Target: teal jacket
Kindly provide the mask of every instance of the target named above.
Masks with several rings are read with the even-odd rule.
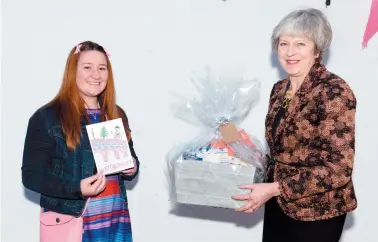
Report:
[[[87,133],[85,126],[90,123],[83,117],[81,123],[81,128],[82,134],[80,143],[73,152],[67,149],[65,138],[63,133],[59,116],[59,109],[56,104],[49,104],[40,108],[33,114],[29,120],[24,146],[22,168],[22,183],[26,188],[41,194],[40,202],[40,206],[48,210],[77,217],[81,215],[86,201],[81,192],[80,185],[81,180],[93,175],[97,172]],[[123,180],[133,180],[139,172],[139,161],[134,149],[132,139],[129,143],[132,156],[137,160],[137,172],[132,176],[119,174],[119,184],[122,195],[127,203],[126,189]],[[120,107],[124,117],[127,121],[126,115]]]

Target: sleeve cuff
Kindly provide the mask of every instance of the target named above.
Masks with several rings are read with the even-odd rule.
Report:
[[[286,192],[286,188],[283,182],[284,181],[278,181],[279,185],[280,196],[285,200],[288,201],[292,200],[291,199]]]

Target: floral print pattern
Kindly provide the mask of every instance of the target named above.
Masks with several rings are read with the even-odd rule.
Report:
[[[295,94],[284,116],[279,123],[274,136],[272,134],[272,126],[277,110],[280,108],[289,79],[285,79],[278,82],[274,85],[270,96],[269,109],[266,119],[266,137],[271,153],[271,157],[275,160],[274,168],[269,170],[273,172],[274,180],[279,183],[281,196],[277,197],[279,205],[287,215],[295,219],[305,221],[311,221],[331,218],[354,210],[357,206],[357,201],[351,177],[354,163],[355,141],[355,115],[357,102],[353,92],[347,83],[335,74],[328,72],[324,66],[316,63]]]

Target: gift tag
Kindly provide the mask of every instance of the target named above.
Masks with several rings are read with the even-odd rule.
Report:
[[[233,123],[229,123],[226,125],[221,125],[219,129],[220,129],[221,134],[224,141],[228,143],[240,141],[242,140],[242,136],[241,135],[234,124]]]

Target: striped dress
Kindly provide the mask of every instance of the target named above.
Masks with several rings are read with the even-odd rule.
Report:
[[[132,235],[131,224],[128,207],[121,194],[118,182],[118,175],[106,176],[106,187],[104,191],[96,196],[91,198],[83,217],[84,222],[83,242],[132,242]],[[88,109],[87,111],[92,123],[96,123],[100,118],[100,109]]]

